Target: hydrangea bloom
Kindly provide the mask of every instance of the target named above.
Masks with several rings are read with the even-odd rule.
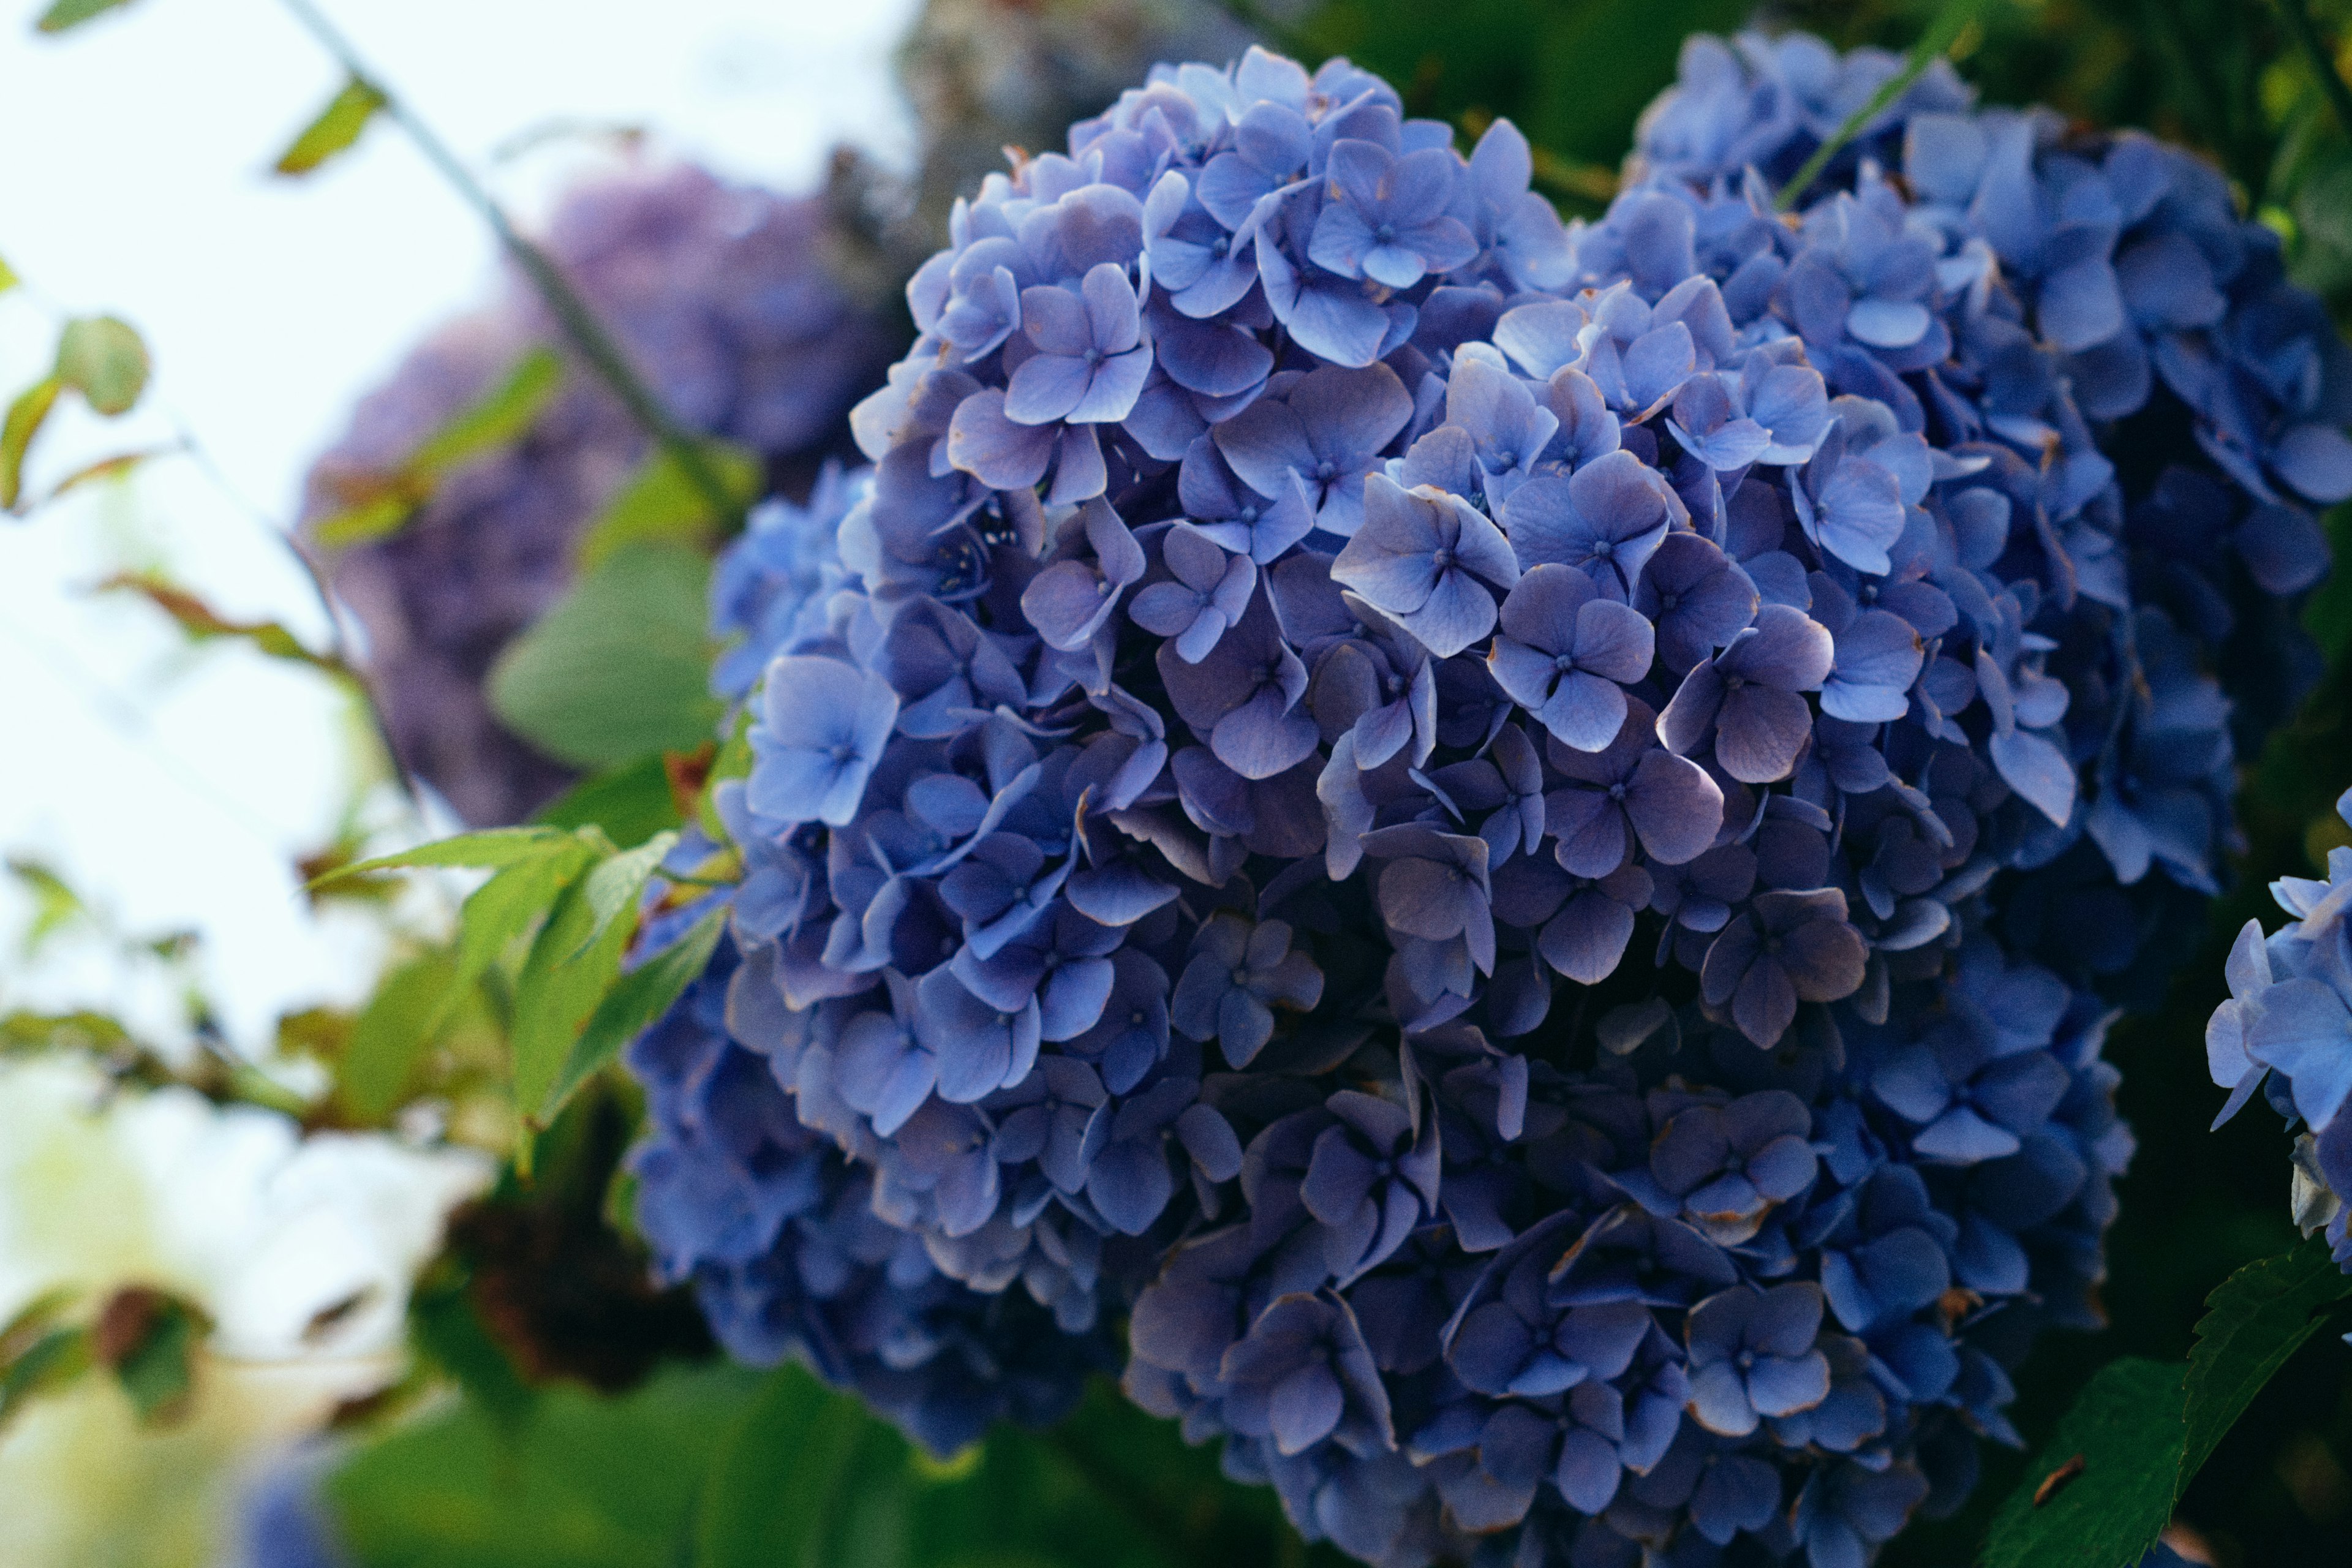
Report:
[[[2261,276],[2203,338],[2151,314],[2081,348],[2082,261],[2209,219],[2201,171],[2140,141],[2042,137],[1957,204],[1864,156],[1790,226],[1755,174],[1680,167],[1633,184],[1601,222],[1570,233],[1528,191],[1528,147],[1499,121],[1466,157],[1366,72],[1252,52],[1233,68],[1163,67],[1052,153],[988,177],[908,290],[921,339],[853,420],[871,463],[780,574],[720,685],[748,705],[752,771],[717,796],[746,873],[734,904],[729,1046],[870,1193],[865,1212],[971,1292],[1028,1295],[1073,1334],[1128,1314],[1127,1392],[1278,1491],[1297,1527],[1373,1563],[1864,1562],[1917,1510],[1954,1507],[1973,1482],[1979,1436],[2008,1440],[2009,1372],[2043,1323],[2095,1324],[2101,1238],[2132,1141],[2115,1115],[2103,1032],[2166,910],[2210,889],[2227,832],[2232,712],[2210,667],[2273,657],[2271,602],[2315,580],[2325,554],[2287,470],[2210,443],[2153,472],[2118,467],[2115,420],[2179,417],[2189,400],[2150,374],[2130,405],[2085,360],[2157,363],[2277,315]],[[2011,267],[1986,236],[2001,204],[2137,172],[2127,216],[2067,242],[2068,267]],[[672,1269],[731,1255],[686,1228]],[[2258,274],[2262,243],[2232,222],[2215,231]]]
[[[837,437],[843,415],[901,337],[829,270],[827,203],[730,185],[691,165],[676,164],[612,177],[575,190],[553,214],[542,242],[669,409],[688,426],[761,452],[781,471],[803,472]],[[471,824],[517,821],[563,786],[567,771],[499,726],[480,686],[499,651],[559,598],[572,576],[573,543],[644,456],[646,438],[589,371],[575,365],[551,405],[520,439],[446,476],[419,514],[394,536],[337,552],[331,563],[331,580],[367,629],[372,679],[400,757]],[[495,387],[532,345],[562,342],[543,307],[517,281],[497,306],[442,328],[356,408],[348,432],[314,467],[307,480],[302,520],[310,526],[380,489],[427,437]]]
[[[2294,1133],[2291,1212],[2306,1236],[2324,1229],[2338,1264],[2352,1272],[2352,1118],[2342,1114],[2352,1088],[2352,935],[2347,932],[2345,912],[2352,899],[2352,847],[2330,851],[2326,879],[2286,878],[2273,884],[2273,897],[2293,920],[2265,939],[2257,920],[2242,928],[2226,964],[2231,997],[2217,1008],[2206,1030],[2209,1064],[2215,1084],[2231,1090],[2215,1127],[2233,1117],[2259,1089]],[[2352,790],[2336,802],[2339,815],[2352,824]]]

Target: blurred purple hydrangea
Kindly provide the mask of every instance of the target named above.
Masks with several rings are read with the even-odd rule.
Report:
[[[681,163],[632,171],[580,186],[554,211],[541,242],[671,413],[691,430],[740,444],[766,459],[772,482],[803,486],[826,451],[844,446],[843,416],[903,338],[886,312],[839,272],[840,225],[829,195],[789,198],[725,182]],[[426,504],[393,536],[333,552],[330,576],[366,628],[371,679],[400,759],[473,825],[518,821],[562,788],[570,772],[500,727],[481,689],[498,652],[559,598],[572,576],[576,542],[647,452],[647,438],[586,366],[567,358],[563,387],[520,437],[443,476]],[[495,306],[439,330],[354,410],[350,428],[308,475],[301,515],[310,528],[382,491],[425,439],[498,386],[533,346],[563,344],[543,305],[517,279]]]
[[[1731,94],[1596,224],[1566,229],[1526,190],[1530,150],[1501,121],[1469,153],[1348,62],[1163,66],[1051,152],[988,176],[908,289],[920,340],[852,420],[867,459],[795,542],[755,533],[726,568],[746,635],[719,684],[751,715],[752,773],[716,795],[742,865],[724,1027],[780,1143],[815,1133],[860,1211],[959,1286],[1087,1334],[1125,1315],[1128,1393],[1278,1492],[1297,1528],[1374,1563],[1865,1563],[1915,1512],[1958,1506],[1985,1436],[2010,1443],[2011,1372],[2043,1325],[2094,1326],[2115,1181],[2131,1153],[2103,1037],[2166,925],[2218,883],[2242,682],[2285,678],[2238,631],[2321,575],[2315,437],[2181,447],[2118,438],[2119,423],[2196,406],[2169,375],[2099,381],[2301,321],[2258,234],[2205,205],[2206,174],[2151,143],[1984,114],[1942,73],[1899,104],[1790,225],[1748,161],[1796,157],[1895,68],[1793,40],[1686,56],[1698,75],[1777,59],[1789,93]],[[800,1242],[720,1171],[720,1200],[647,1212],[676,1275],[757,1248],[772,1288],[706,1289],[715,1322],[754,1310],[800,1321]],[[2200,329],[2151,307],[2096,340],[2098,278],[2184,224],[2225,307]],[[2305,333],[2306,380],[2224,410],[2263,431],[2341,418],[2321,392],[2336,340]],[[1927,112],[2005,148],[1968,177],[1885,173]],[[2022,258],[2006,229],[2104,180],[2116,216]],[[694,1162],[668,1133],[652,1147],[690,1194]],[[657,1106],[687,1079],[640,1047]]]

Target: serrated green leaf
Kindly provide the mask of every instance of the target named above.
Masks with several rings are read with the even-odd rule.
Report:
[[[60,384],[79,393],[93,410],[107,416],[120,416],[133,406],[145,388],[150,374],[149,352],[136,330],[116,317],[103,316],[69,321],[60,336],[54,374]]]
[[[340,548],[395,534],[431,500],[440,477],[470,458],[516,441],[528,432],[562,387],[563,364],[555,352],[541,345],[526,353],[495,388],[465,407],[421,444],[404,462],[360,485],[346,486],[342,510],[316,524],[311,531],[323,545]]]
[[[448,953],[433,952],[397,967],[385,976],[357,1018],[337,1075],[341,1093],[354,1111],[372,1121],[392,1110],[420,1058],[432,1042],[439,1021],[446,1017],[457,985],[456,963]]]
[[[0,426],[0,508],[16,509],[21,497],[23,467],[30,444],[53,408],[63,386],[54,374],[25,390],[10,403]]]
[[[622,549],[635,544],[668,542],[707,546],[727,520],[716,514],[709,497],[691,479],[670,448],[657,446],[586,531],[578,552],[583,569],[593,568]],[[717,475],[739,511],[758,498],[763,480],[763,466],[755,452],[715,440],[699,448],[710,470]]]
[[[308,884],[314,889],[354,875],[396,868],[452,868],[491,869],[506,867],[570,843],[581,842],[575,832],[551,826],[529,825],[484,830],[434,841],[407,849],[341,867]]]
[[[505,648],[491,670],[487,686],[492,709],[507,727],[551,756],[586,769],[615,767],[653,752],[693,749],[709,735],[722,710],[708,690],[709,647],[705,629],[708,562],[690,549],[639,544],[622,551],[580,579],[563,600]]]
[[[2185,1368],[2179,1363],[2126,1358],[2109,1363],[2092,1378],[2045,1443],[2019,1486],[2004,1502],[1988,1532],[1981,1560],[1984,1568],[2130,1568],[2157,1539],[2170,1517],[2185,1435],[2182,1415]]]
[[[690,984],[703,973],[726,926],[727,911],[722,905],[701,917],[680,940],[621,977],[596,1007],[572,1049],[540,1116],[541,1121],[551,1121],[579,1087],[667,1012]]]
[[[2189,1358],[2185,1384],[2186,1435],[2176,1489],[2181,1493],[2264,1384],[2294,1353],[2325,1326],[2324,1309],[2352,1295],[2352,1279],[2338,1270],[2325,1237],[2313,1237],[2289,1254],[2256,1261],[2236,1271],[2210,1294]]]
[[[274,173],[289,176],[308,174],[353,144],[375,114],[388,100],[378,88],[355,77],[349,79],[320,113],[303,129],[273,165]]]
[[[60,33],[128,4],[130,0],[56,0],[36,23],[37,31],[48,34]]]
[[[595,824],[618,846],[632,847],[662,831],[683,826],[664,754],[655,753],[581,781],[534,816],[535,822],[567,827]]]
[[[565,889],[531,947],[517,982],[510,1037],[515,1102],[535,1126],[545,1122],[527,1110],[545,1104],[574,1045],[618,975],[621,962],[637,924],[635,918],[613,921],[596,936],[596,913],[581,882]]]
[[[647,881],[677,840],[675,831],[659,834],[635,848],[606,858],[590,872],[585,886],[585,895],[595,920],[594,928],[582,948],[603,937],[616,917],[635,909]]]

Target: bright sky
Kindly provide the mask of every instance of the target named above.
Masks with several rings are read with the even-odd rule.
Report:
[[[47,373],[58,312],[120,314],[142,330],[156,358],[155,412],[107,425],[76,410],[44,432],[30,468],[34,491],[98,456],[172,441],[173,417],[198,437],[218,472],[179,458],[153,464],[131,484],[84,490],[23,523],[0,518],[0,850],[52,863],[137,931],[199,928],[232,1038],[258,1045],[279,1012],[323,999],[352,1000],[371,979],[373,937],[359,926],[310,919],[289,860],[331,839],[352,789],[352,719],[323,682],[230,647],[194,651],[152,609],[86,589],[124,565],[160,565],[230,616],[280,618],[315,642],[327,623],[268,526],[289,515],[307,460],[337,435],[350,407],[432,323],[483,296],[494,259],[480,224],[388,124],[309,180],[278,180],[266,167],[340,84],[339,69],[272,0],[144,0],[59,38],[36,37],[29,26],[47,0],[8,0],[0,47],[0,253],[29,287],[0,298],[0,401]],[[499,146],[551,123],[634,124],[724,173],[790,188],[808,184],[840,139],[900,163],[912,133],[889,82],[888,53],[916,6],[900,0],[324,0],[363,56],[522,213],[536,210],[585,154],[557,147],[492,164]],[[104,972],[66,963],[29,976],[0,953],[0,1007],[85,996]],[[16,923],[0,889],[0,933]]]

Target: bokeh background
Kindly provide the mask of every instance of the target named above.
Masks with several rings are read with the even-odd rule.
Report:
[[[46,428],[27,467],[32,495],[114,452],[162,454],[0,524],[0,1324],[47,1291],[154,1284],[185,1296],[215,1321],[193,1399],[159,1423],[103,1381],[0,1405],[0,1564],[264,1563],[237,1532],[256,1497],[332,1466],[350,1541],[370,1562],[662,1563],[721,1427],[764,1416],[745,1380],[710,1364],[689,1312],[636,1285],[636,1254],[607,1219],[632,1107],[593,1096],[551,1136],[534,1184],[495,1187],[498,1116],[469,1122],[461,1075],[373,1117],[355,1115],[334,1074],[358,1013],[389,964],[446,930],[458,884],[306,898],[319,868],[457,825],[456,797],[406,795],[351,686],[236,638],[194,641],[148,598],[93,586],[126,570],[166,577],[230,620],[279,623],[306,647],[364,647],[366,628],[331,617],[281,535],[319,505],[310,468],[420,340],[513,294],[482,218],[388,125],[301,180],[268,167],[344,74],[288,12],[264,0],[141,0],[64,35],[36,34],[33,7],[0,25],[0,253],[23,285],[0,295],[0,396],[42,374],[60,317],[114,312],[140,329],[156,366],[148,397],[116,421],[69,409]],[[1254,36],[1298,54],[1345,53],[1399,84],[1412,110],[1475,129],[1506,114],[1541,149],[1538,180],[1568,214],[1599,212],[1639,109],[1669,79],[1684,37],[1752,24],[1905,49],[1947,9],[1932,0],[1452,0],[1213,5],[1207,0],[668,0],[344,1],[327,9],[363,55],[530,230],[543,230],[579,184],[691,162],[730,182],[844,205],[850,280],[885,297],[987,149],[1087,113],[1163,46],[1226,53]],[[2284,1134],[2255,1115],[2214,1134],[2201,1040],[2230,932],[2266,908],[2271,879],[2310,873],[2345,832],[2329,809],[2352,775],[2352,576],[2322,589],[2307,612],[2328,669],[2300,717],[2244,768],[2244,852],[2204,945],[2162,1008],[2121,1021],[2109,1048],[2139,1145],[2110,1242],[2105,1333],[2051,1338],[2021,1377],[2017,1425],[2035,1439],[2106,1358],[2184,1355],[2207,1291],[2237,1265],[2290,1246]],[[2352,5],[2215,0],[1982,0],[1953,53],[1990,102],[2044,101],[2088,123],[2143,126],[2203,152],[2286,244],[2295,274],[2352,323]],[[1138,1531],[1189,1561],[1305,1562],[1263,1497],[1222,1486],[1209,1462],[1106,1398],[1054,1439],[998,1438],[960,1471],[936,1471],[860,1427],[831,1477],[858,1476],[859,1510],[830,1521],[822,1562],[932,1563],[992,1529],[982,1492],[1019,1498],[1099,1561],[1139,1561]],[[2323,1334],[2274,1381],[2185,1499],[2179,1521],[2223,1564],[2345,1562],[2352,1534],[2352,1350]],[[2024,1461],[1996,1451],[1971,1509],[1897,1540],[1888,1563],[1961,1564]],[[652,1445],[672,1457],[613,1494],[584,1465]],[[510,1459],[522,1478],[495,1510],[480,1477]]]

